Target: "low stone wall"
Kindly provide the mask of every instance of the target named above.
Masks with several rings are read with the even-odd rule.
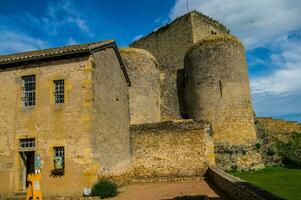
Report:
[[[193,120],[182,120],[184,121],[172,122],[165,122],[149,124],[133,125],[130,128],[131,135],[132,173],[133,181],[158,181],[176,179],[180,179],[190,177],[203,177],[208,167],[215,164],[213,141],[212,142],[210,124],[192,121]]]
[[[237,171],[246,170],[255,170],[259,169],[264,168],[264,164],[263,163],[261,154],[260,147],[258,147],[257,142],[253,141],[248,144],[235,145],[227,143],[215,143],[215,150],[216,164],[217,168],[226,171],[232,171],[239,170]]]
[[[301,124],[297,122],[291,121],[287,121],[279,119],[267,118],[256,118],[255,123],[256,124],[257,136],[260,142],[260,147],[263,160],[266,166],[270,166],[277,165],[281,164],[281,159],[279,155],[277,154],[276,143],[277,140],[282,141],[288,141],[292,139],[292,135],[296,133],[301,133]]]
[[[243,180],[228,174],[222,171],[213,168],[209,168],[207,172],[207,175],[210,180],[220,189],[229,195],[232,199],[237,200],[279,200],[283,198],[278,197],[273,194],[272,194],[267,191],[257,187]]]

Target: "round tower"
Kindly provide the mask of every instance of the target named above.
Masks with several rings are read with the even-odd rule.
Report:
[[[217,35],[202,40],[189,49],[185,57],[186,93],[186,98],[188,109],[188,115],[195,120],[204,120],[212,123],[214,142],[227,142],[231,144],[244,144],[253,141],[256,137],[252,105],[251,101],[247,67],[244,47],[240,41],[231,35]]]
[[[130,123],[132,124],[153,123],[161,121],[160,106],[160,73],[157,62],[155,58],[152,54],[145,50],[136,48],[123,48],[119,50],[126,67],[131,82],[131,86],[129,89],[129,95],[130,117]]]

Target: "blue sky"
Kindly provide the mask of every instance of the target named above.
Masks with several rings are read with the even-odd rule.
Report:
[[[108,1],[102,0],[93,0],[79,1],[73,0],[13,0],[0,0],[0,54],[6,54],[30,50],[109,39],[115,39],[120,47],[126,46],[135,39],[140,37],[171,21],[175,18],[187,12],[186,0],[112,0]],[[189,0],[189,10],[197,10],[218,20],[230,28],[232,34],[240,38],[244,43],[246,47],[252,95],[254,107],[257,116],[271,116],[277,118],[284,118],[288,120],[297,120],[301,122],[301,20],[301,0]]]

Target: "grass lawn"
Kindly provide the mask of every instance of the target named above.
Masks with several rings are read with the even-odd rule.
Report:
[[[262,170],[257,171],[239,172],[231,172],[231,174],[245,180],[270,192],[283,198],[291,200],[301,200],[301,169],[293,169],[278,167],[270,167]]]

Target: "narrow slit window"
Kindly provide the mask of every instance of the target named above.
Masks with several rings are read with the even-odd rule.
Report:
[[[219,80],[219,85],[220,95],[222,98],[223,95],[222,86],[222,82],[223,81]]]
[[[22,89],[23,93],[22,98],[24,108],[25,107],[31,107],[35,106],[36,86],[36,77],[35,75],[31,75],[29,76],[23,76],[22,79]]]
[[[64,147],[54,147],[54,166],[55,170],[64,170],[65,164],[65,156]]]
[[[55,104],[63,104],[64,102],[64,80],[55,80],[54,83],[54,92]]]

